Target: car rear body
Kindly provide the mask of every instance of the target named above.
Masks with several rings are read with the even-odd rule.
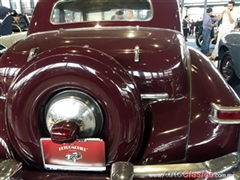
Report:
[[[181,26],[178,5],[177,1],[171,0],[167,1],[161,0],[143,1],[139,0],[129,1],[74,1],[40,0],[34,12],[27,38],[16,43],[5,52],[0,62],[0,104],[1,136],[4,142],[0,148],[0,157],[3,159],[15,157],[24,164],[22,178],[27,179],[32,176],[47,179],[61,178],[99,179],[108,179],[111,166],[114,162],[125,161],[140,166],[179,163],[195,163],[217,158],[236,151],[238,147],[240,117],[239,118],[240,104],[239,99],[232,89],[224,80],[214,66],[199,52],[187,46],[181,32]],[[65,172],[58,166],[61,173],[50,170],[46,171],[45,156],[42,140],[46,137],[49,141],[53,140],[53,127],[60,136],[55,138],[56,142],[65,146],[61,132],[68,130],[72,132],[72,140],[77,133],[77,139],[99,139],[105,143],[106,171],[102,172]],[[105,13],[108,9],[105,3],[116,5],[126,11],[125,7],[130,6],[139,14],[138,20],[131,20],[113,21],[108,19],[100,20],[89,20],[84,13],[86,10],[95,12],[101,10],[102,18],[106,18]],[[63,21],[65,17],[61,12],[75,11],[82,4],[83,21],[71,22]],[[79,104],[72,109],[85,108],[88,120],[84,120],[84,113],[80,113],[81,117],[79,121],[74,119],[72,113],[64,112],[68,108],[66,104],[73,100],[73,104]],[[69,156],[78,155],[74,162],[82,160],[84,152],[78,153],[70,151],[65,154]],[[60,12],[58,23],[54,22],[55,12]],[[92,123],[90,130],[83,131],[85,127]],[[64,105],[64,109],[58,110],[58,106]],[[68,124],[69,120],[77,123],[72,125]],[[91,2],[96,2],[90,9]],[[65,126],[57,124],[66,122]],[[80,132],[75,128],[80,126]],[[238,157],[238,153],[231,156]],[[62,146],[56,154],[60,153]],[[150,11],[150,17],[146,12]],[[72,148],[71,143],[67,143]]]

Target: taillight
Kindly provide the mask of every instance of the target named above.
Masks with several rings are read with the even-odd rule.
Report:
[[[72,121],[61,121],[53,125],[51,133],[51,138],[53,142],[61,144],[64,143],[71,143],[75,141],[78,138],[80,129],[79,125],[76,122]]]
[[[224,111],[219,111],[218,114],[218,118],[221,119],[230,119],[235,120],[240,119],[240,112],[230,112],[232,111],[228,112]]]
[[[212,110],[210,115],[209,116],[210,120],[211,120],[218,123],[225,124],[240,124],[240,107],[238,106],[224,106],[218,105],[214,103],[211,103]]]

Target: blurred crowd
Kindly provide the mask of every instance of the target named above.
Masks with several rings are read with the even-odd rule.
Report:
[[[214,16],[212,8],[207,8],[203,18],[198,21],[194,22],[194,19],[190,20],[189,16],[187,14],[182,21],[183,34],[185,38],[185,41],[189,41],[187,39],[189,35],[195,35],[196,36],[200,34],[202,35],[202,39],[201,52],[207,56],[208,56],[210,60],[214,60],[217,58],[218,54],[218,43],[222,36],[228,33],[239,27],[240,24],[238,19],[237,18],[237,13],[234,9],[235,3],[234,1],[229,1],[226,6],[222,11],[220,14]],[[217,35],[216,44],[214,49],[212,53],[209,50],[209,45],[211,37],[214,37],[216,29],[217,29]]]

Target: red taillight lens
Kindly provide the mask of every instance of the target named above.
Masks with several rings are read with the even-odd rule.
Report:
[[[61,144],[64,143],[71,143],[75,141],[79,136],[80,127],[79,126],[76,122],[72,121],[61,121],[57,123],[52,127],[51,138],[53,142]]]
[[[54,139],[67,139],[71,138],[71,134],[72,134],[70,130],[68,129],[56,129],[56,128],[52,130],[51,137]]]
[[[224,120],[228,119],[233,120],[240,119],[240,112],[237,111],[233,112],[229,111],[231,112],[225,111],[219,111],[218,114],[218,118],[221,119],[226,119]]]
[[[209,116],[210,120],[211,120],[216,123],[225,124],[240,124],[240,106],[224,106],[213,103],[211,103],[212,110]]]

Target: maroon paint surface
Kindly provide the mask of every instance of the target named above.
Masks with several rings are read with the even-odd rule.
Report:
[[[136,164],[154,164],[176,162],[196,162],[221,156],[237,150],[239,134],[239,125],[223,125],[211,122],[208,117],[211,110],[210,103],[212,102],[226,106],[239,106],[239,100],[217,71],[205,57],[191,49],[185,49],[187,55],[185,60],[183,53],[184,43],[180,32],[181,28],[177,2],[172,0],[152,0],[154,11],[154,16],[150,21],[116,22],[106,21],[100,22],[101,28],[95,28],[96,22],[54,25],[49,22],[52,7],[56,0],[40,0],[33,15],[28,37],[9,48],[0,61],[0,136],[2,140],[0,146],[0,158],[5,159],[13,156],[31,166],[39,168],[42,170],[31,172],[26,165],[23,175],[24,180],[31,176],[48,179],[106,179],[109,173],[82,173],[48,172],[44,171],[40,147],[40,138],[47,136],[41,127],[43,122],[39,116],[40,112],[50,95],[65,89],[74,89],[86,92],[97,100],[103,109],[105,120],[104,128],[99,138],[103,139],[106,145],[106,161],[108,166],[115,161],[130,161]],[[146,93],[153,94],[165,93],[169,94],[169,99],[156,101],[142,100],[139,95]],[[39,54],[31,60],[26,61],[31,48],[39,47]],[[134,61],[134,50],[136,46],[140,47],[139,63]],[[128,33],[132,33],[134,37],[128,38]],[[214,153],[208,149],[217,149]],[[60,32],[58,28],[65,29]]]

